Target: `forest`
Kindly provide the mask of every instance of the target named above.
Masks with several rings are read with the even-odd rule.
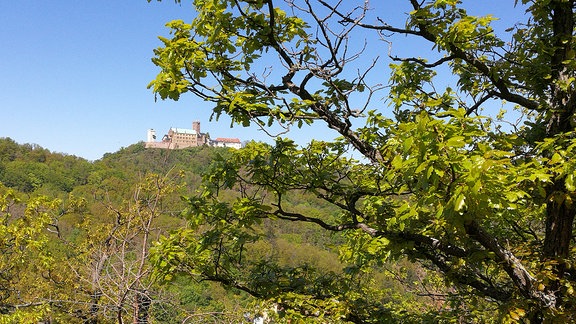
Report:
[[[191,269],[179,269],[169,280],[154,270],[155,264],[169,262],[154,256],[154,245],[176,230],[201,232],[207,240],[211,230],[195,226],[189,207],[195,195],[200,195],[202,179],[215,162],[229,159],[235,153],[226,148],[198,147],[179,150],[145,149],[143,143],[137,143],[92,162],[70,155],[55,153],[34,144],[19,144],[7,137],[0,140],[0,201],[2,221],[0,225],[0,270],[0,323],[250,323],[263,314],[283,291],[290,290],[282,317],[303,319],[320,311],[339,312],[345,319],[346,309],[335,305],[307,303],[300,294],[318,293],[327,294],[336,289],[351,302],[360,303],[371,313],[376,311],[389,318],[408,318],[427,312],[435,313],[443,309],[438,295],[442,284],[424,275],[424,269],[407,261],[374,265],[374,271],[359,271],[339,258],[339,246],[346,238],[340,235],[327,236],[313,226],[302,226],[286,220],[281,224],[265,220],[249,225],[254,238],[243,238],[250,247],[242,258],[249,259],[242,274],[256,281],[251,292],[200,277]],[[338,210],[312,196],[304,193],[291,199],[286,206],[294,211],[335,218]],[[238,192],[229,191],[223,201],[232,201],[239,198]],[[287,307],[290,302],[299,304],[295,310]],[[333,286],[333,279],[339,279],[338,287]],[[397,304],[401,301],[408,312]],[[425,294],[423,289],[435,289]]]

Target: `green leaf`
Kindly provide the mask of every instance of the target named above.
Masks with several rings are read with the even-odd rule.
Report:
[[[566,188],[569,192],[573,192],[576,191],[575,181],[575,177],[574,173],[573,173],[566,175],[565,184]]]
[[[455,136],[450,138],[446,141],[446,145],[449,147],[456,148],[461,148],[465,146],[465,138],[462,136]]]
[[[455,211],[461,211],[465,208],[466,204],[466,198],[464,194],[459,194],[456,198],[454,202],[454,207]]]

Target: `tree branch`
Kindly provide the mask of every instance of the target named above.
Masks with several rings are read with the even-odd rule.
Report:
[[[538,291],[537,286],[537,281],[514,255],[513,253],[501,246],[497,240],[483,229],[476,221],[472,220],[465,223],[465,229],[468,234],[479,242],[483,246],[495,254],[502,264],[505,271],[519,289],[522,294],[526,297],[537,301],[542,305],[546,307],[554,307],[556,303],[556,298],[554,294]]]
[[[454,280],[455,282],[469,286],[475,289],[483,295],[499,301],[506,301],[510,299],[512,295],[512,293],[504,289],[496,287],[489,282],[478,280],[478,276],[455,269],[449,265],[445,258],[437,254],[433,254],[425,251],[426,256],[435,266]]]

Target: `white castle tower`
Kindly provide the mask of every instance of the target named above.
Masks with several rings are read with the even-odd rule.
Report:
[[[147,133],[147,142],[155,142],[156,138],[156,131],[153,129],[149,129]]]

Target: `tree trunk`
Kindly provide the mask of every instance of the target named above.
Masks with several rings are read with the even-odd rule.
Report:
[[[148,295],[146,291],[138,291],[135,297],[134,304],[134,324],[147,324],[149,321],[149,310],[151,303],[151,299],[149,295]]]
[[[573,90],[564,88],[561,84],[570,79],[571,75],[565,63],[570,60],[573,45],[572,36],[575,26],[573,9],[574,1],[552,0],[550,5],[552,20],[554,52],[551,58],[552,75],[554,80],[563,81],[558,84],[551,83],[552,97],[551,117],[547,121],[547,132],[550,137],[574,130],[571,122],[576,106]],[[564,185],[565,177],[554,179],[553,184],[546,188],[547,199],[544,243],[542,251],[542,261],[547,262],[554,262],[552,279],[546,288],[546,292],[556,294],[556,307],[561,306],[562,300],[559,291],[566,269],[565,259],[569,256],[572,237],[574,217],[576,213],[572,203],[566,200],[568,194]],[[555,152],[549,152],[550,156]]]
[[[563,178],[556,181],[554,185],[549,188],[549,192],[546,210],[546,223],[545,236],[542,256],[543,262],[552,261],[557,262],[554,268],[553,276],[558,279],[551,281],[549,285],[546,289],[549,292],[556,292],[557,297],[556,302],[558,307],[562,302],[562,297],[558,293],[563,278],[566,270],[566,266],[565,259],[569,256],[573,230],[573,224],[576,212],[571,203],[567,203],[565,198],[566,192],[563,184],[564,180]]]
[[[543,258],[550,260],[554,259],[561,261],[569,256],[570,246],[572,235],[573,223],[575,215],[575,209],[567,205],[564,195],[566,194],[561,183],[556,183],[551,189],[548,199],[546,211],[546,227],[543,251]]]

